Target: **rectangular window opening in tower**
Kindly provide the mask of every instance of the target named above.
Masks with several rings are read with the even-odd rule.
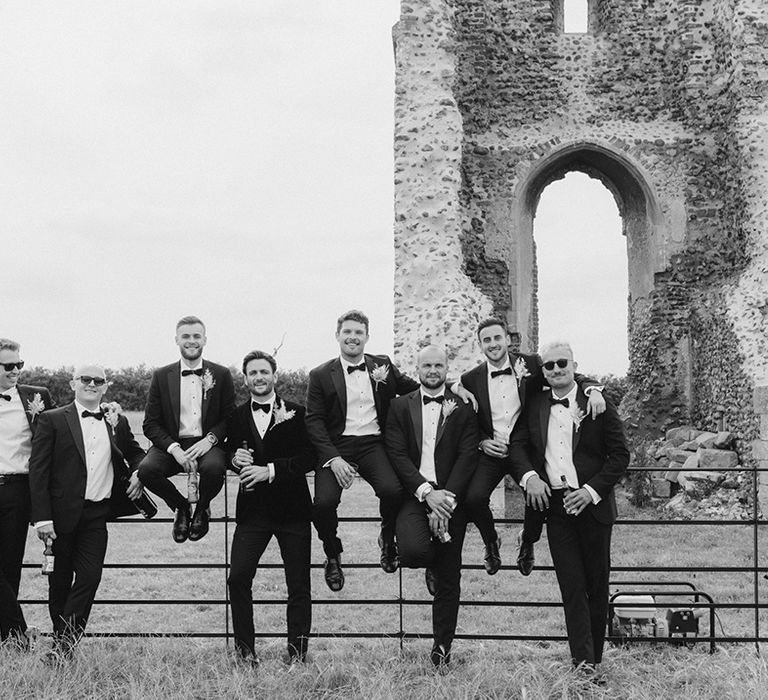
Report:
[[[586,34],[589,30],[589,0],[563,0],[563,32],[569,34]]]

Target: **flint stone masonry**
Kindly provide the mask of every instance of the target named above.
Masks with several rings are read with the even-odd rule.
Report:
[[[621,408],[630,432],[653,436],[687,422],[712,432],[730,431],[743,464],[753,466],[752,441],[768,439],[768,16],[766,0],[589,0],[589,33],[563,33],[563,0],[403,0],[394,35],[396,70],[395,119],[395,355],[400,365],[413,368],[419,342],[443,342],[448,346],[454,373],[466,370],[479,361],[474,335],[478,321],[492,313],[505,317],[524,351],[535,351],[538,343],[537,266],[532,224],[541,192],[549,183],[576,169],[598,179],[613,193],[622,216],[629,271],[629,390]]]

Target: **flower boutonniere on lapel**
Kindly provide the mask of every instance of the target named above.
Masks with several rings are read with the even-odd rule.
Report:
[[[446,399],[442,405],[442,413],[444,421],[457,409],[457,402],[453,399]]]
[[[274,419],[274,425],[273,427],[292,419],[296,414],[296,410],[292,409],[288,410],[283,402],[276,403],[273,409]]]
[[[519,357],[515,363],[513,369],[517,382],[519,387],[524,378],[531,376],[531,374],[528,370],[525,361],[523,357]]]
[[[100,408],[103,412],[105,421],[114,429],[117,427],[119,417],[122,412],[120,404],[116,402],[104,402],[100,404]]]
[[[576,433],[580,428],[581,424],[586,417],[586,412],[582,409],[574,402],[574,405],[571,407],[570,412],[574,425]]]
[[[203,401],[206,400],[209,392],[216,386],[216,382],[209,368],[206,368],[202,376]]]
[[[378,389],[380,383],[386,383],[389,371],[389,365],[379,365],[373,367],[370,373],[370,378],[374,381],[374,385],[375,389]]]
[[[31,399],[27,400],[27,411],[30,415],[31,420],[34,421],[39,414],[45,410],[45,404],[40,393],[36,392]]]

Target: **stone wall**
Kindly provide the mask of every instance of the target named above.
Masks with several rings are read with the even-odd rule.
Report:
[[[426,339],[447,342],[458,372],[478,361],[473,332],[478,321],[492,311],[505,317],[527,351],[538,346],[535,248],[532,235],[533,217],[542,189],[574,169],[599,179],[613,193],[622,216],[629,266],[630,391],[623,407],[631,430],[653,434],[692,421],[710,430],[723,418],[736,437],[741,457],[749,461],[767,438],[752,396],[768,383],[768,102],[768,4],[760,0],[590,0],[590,33],[562,33],[562,0],[402,0],[401,19],[394,31],[397,71],[395,149],[395,353],[401,365],[412,366],[417,343]]]

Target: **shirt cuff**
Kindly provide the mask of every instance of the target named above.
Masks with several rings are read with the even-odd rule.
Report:
[[[590,495],[592,499],[593,504],[598,504],[602,499],[596,491],[590,486],[585,484],[583,487]]]
[[[54,524],[52,520],[43,520],[45,521],[41,521],[34,523],[35,530],[45,526]]]
[[[532,470],[525,473],[521,479],[520,484],[521,487],[524,491],[528,482],[531,477],[536,475],[535,471]]]
[[[167,453],[170,454],[171,454],[173,449],[176,447],[180,447],[180,444],[177,442],[173,442],[167,449]]]
[[[431,484],[427,482],[423,482],[417,489],[415,493],[416,498],[421,502],[423,502],[428,494],[434,490]]]
[[[604,389],[604,385],[592,385],[583,389],[584,394],[589,397],[592,391],[597,391],[602,393]]]
[[[274,463],[268,463],[267,466],[269,470],[269,478],[268,480],[270,484],[274,481],[275,477],[275,467]]]

